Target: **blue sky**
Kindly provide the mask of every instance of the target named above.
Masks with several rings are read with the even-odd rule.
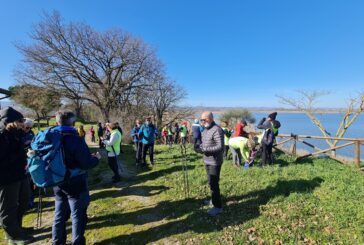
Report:
[[[280,106],[275,94],[291,95],[297,89],[323,89],[331,91],[330,95],[323,98],[320,105],[324,107],[344,107],[347,98],[355,95],[364,88],[364,1],[306,0],[297,1],[293,0],[207,1],[136,0],[124,1],[47,1],[43,0],[21,1],[2,1],[0,12],[0,78],[1,87],[7,87],[14,84],[13,70],[22,58],[13,44],[17,41],[31,42],[28,36],[32,29],[32,25],[40,20],[43,11],[58,10],[66,21],[84,21],[99,30],[111,28],[121,28],[143,39],[157,49],[158,54],[167,67],[168,75],[184,86],[190,95],[184,103],[188,105],[219,106]]]

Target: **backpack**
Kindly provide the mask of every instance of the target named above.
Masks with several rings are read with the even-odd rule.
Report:
[[[28,163],[27,168],[35,185],[42,188],[46,187],[50,187],[59,185],[67,181],[71,177],[75,176],[79,174],[81,170],[77,169],[73,170],[70,170],[66,167],[63,146],[63,136],[68,134],[63,133],[54,127],[51,127],[39,132],[32,141],[31,145],[31,149],[28,153]]]

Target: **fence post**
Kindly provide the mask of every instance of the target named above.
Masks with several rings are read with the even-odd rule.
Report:
[[[355,147],[354,158],[355,164],[358,165],[356,166],[360,168],[360,159],[361,161],[360,156],[360,141],[355,141]]]
[[[296,137],[292,138],[294,139],[293,144],[292,151],[292,155],[295,157],[297,157],[297,144]]]

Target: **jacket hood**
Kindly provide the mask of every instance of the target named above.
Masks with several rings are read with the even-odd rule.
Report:
[[[16,110],[11,107],[8,107],[1,110],[0,111],[0,131],[3,131],[8,123],[11,123],[24,118],[22,114]]]

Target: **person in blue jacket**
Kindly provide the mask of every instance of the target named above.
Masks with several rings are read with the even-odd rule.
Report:
[[[52,244],[57,245],[66,244],[66,223],[70,216],[72,217],[72,244],[87,244],[84,235],[87,222],[87,210],[90,200],[87,178],[87,174],[86,170],[90,169],[96,166],[101,158],[100,153],[91,154],[86,143],[78,134],[74,126],[76,119],[75,113],[68,111],[58,111],[56,114],[56,118],[57,128],[64,134],[63,139],[63,146],[66,166],[74,172],[78,172],[75,176],[70,178],[67,182],[53,188],[55,199],[55,208],[54,221],[52,229]]]
[[[145,124],[140,127],[138,135],[140,140],[141,140],[142,146],[142,166],[146,166],[146,155],[149,150],[150,162],[153,166],[154,164],[154,147],[155,139],[158,134],[157,128],[154,125],[151,120],[151,117],[147,117],[145,123]]]
[[[201,140],[203,128],[200,124],[198,119],[195,119],[193,124],[192,125],[192,134],[194,147],[195,145],[199,145],[201,144]]]
[[[133,128],[130,135],[133,141],[134,145],[134,149],[136,154],[136,159],[135,157],[136,163],[136,165],[139,165],[141,163],[142,155],[142,143],[139,137],[139,132],[141,125],[140,120],[136,120]]]

